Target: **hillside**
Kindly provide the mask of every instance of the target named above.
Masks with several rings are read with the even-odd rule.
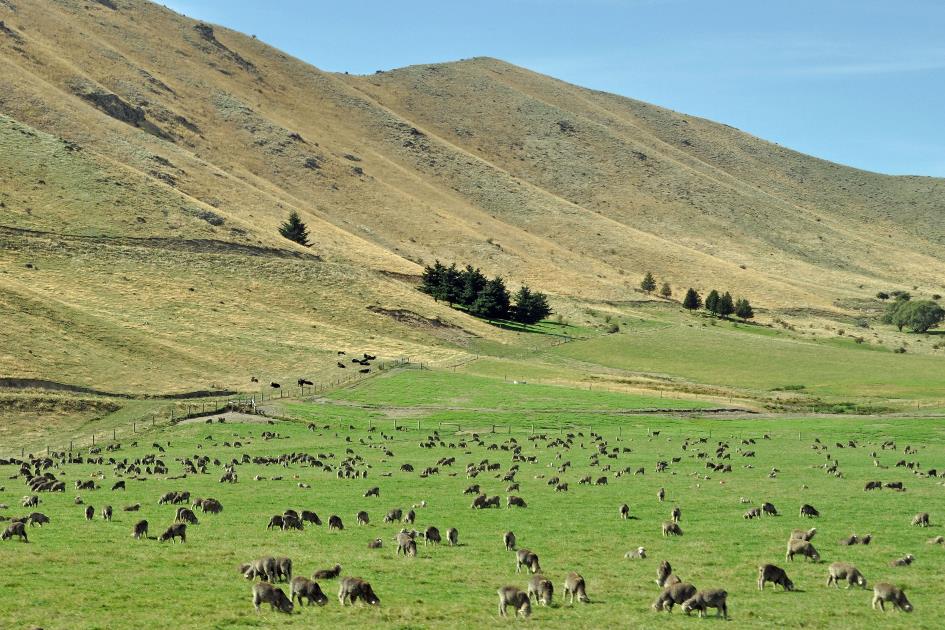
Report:
[[[414,290],[412,279],[433,259],[471,263],[548,291],[557,310],[578,315],[586,306],[639,300],[634,288],[645,269],[681,288],[732,288],[771,314],[801,309],[847,317],[854,301],[894,287],[940,292],[945,271],[943,212],[945,180],[871,174],[805,156],[728,127],[622,97],[580,88],[489,58],[414,67],[362,77],[323,72],[249,36],[191,20],[158,5],[138,0],[0,0],[0,358],[0,376],[44,378],[114,391],[166,392],[209,387],[245,388],[251,375],[282,380],[302,373],[330,379],[337,349],[452,363],[481,346],[514,344],[516,336],[439,305]],[[279,237],[275,229],[292,209],[311,227],[313,248],[304,249]]]

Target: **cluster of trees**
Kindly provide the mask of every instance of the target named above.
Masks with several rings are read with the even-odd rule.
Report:
[[[430,295],[437,301],[445,301],[451,306],[461,306],[473,315],[490,320],[509,319],[524,324],[534,324],[549,316],[552,312],[545,294],[531,289],[525,284],[512,296],[501,277],[487,278],[480,270],[469,265],[462,269],[458,268],[455,263],[447,267],[437,260],[432,266],[426,266],[423,272],[420,290]]]
[[[945,318],[945,310],[933,300],[912,300],[909,293],[900,292],[895,296],[895,300],[887,306],[883,318],[883,323],[895,325],[901,331],[907,327],[915,333],[924,333],[941,323]]]
[[[745,321],[754,318],[753,308],[747,298],[734,299],[728,291],[721,295],[715,288],[707,295],[704,301],[698,292],[694,288],[689,288],[683,300],[683,307],[691,311],[697,310],[704,307],[709,312],[722,318],[729,318],[732,314]]]
[[[640,285],[641,289],[647,293],[653,293],[657,288],[657,282],[652,273],[647,271]],[[660,288],[659,293],[661,296],[668,299],[672,296],[672,290],[670,284],[664,281]]]

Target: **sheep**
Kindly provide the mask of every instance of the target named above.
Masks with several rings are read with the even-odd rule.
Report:
[[[439,530],[434,526],[428,526],[424,533],[424,544],[439,544],[441,541],[441,536]]]
[[[342,568],[341,564],[336,564],[335,566],[329,569],[323,569],[315,571],[312,576],[313,581],[314,580],[336,579],[340,575]]]
[[[133,537],[140,540],[142,537],[147,538],[148,534],[148,520],[139,520],[133,527]]]
[[[321,589],[318,583],[301,576],[297,576],[291,579],[290,590],[290,600],[294,601],[298,599],[299,606],[303,606],[303,598],[308,600],[310,606],[314,604],[321,606],[325,605],[328,599]]]
[[[692,597],[683,602],[681,608],[686,615],[689,615],[692,610],[697,610],[700,617],[705,617],[708,608],[717,608],[717,615],[728,620],[727,609],[727,591],[720,589],[709,589],[711,590],[699,591]]]
[[[631,560],[642,559],[646,559],[646,551],[644,547],[640,546],[635,550],[633,550],[626,552],[624,557]]]
[[[743,515],[744,520],[751,520],[757,518],[759,518],[762,514],[761,508],[755,507],[748,509]]]
[[[163,532],[159,538],[160,543],[169,540],[174,541],[174,539],[179,537],[182,543],[186,543],[186,533],[187,523],[175,523],[167,528],[164,533]]]
[[[657,571],[657,576],[656,583],[661,588],[677,583],[682,582],[676,575],[672,573],[672,568],[669,562],[665,560],[660,562]]]
[[[665,521],[662,525],[662,536],[679,536],[683,535],[683,533],[677,522],[671,521]]]
[[[273,582],[277,580],[279,571],[278,570],[276,559],[270,556],[266,556],[258,559],[247,565],[240,565],[245,578],[251,580],[258,576],[263,580]]]
[[[758,567],[758,580],[757,582],[759,590],[764,590],[764,584],[769,581],[775,585],[780,585],[784,590],[791,591],[795,590],[794,583],[788,577],[785,571],[776,565],[766,564]]]
[[[380,601],[374,592],[370,584],[361,577],[344,577],[340,582],[338,597],[340,603],[343,607],[348,599],[352,605],[359,599],[371,605],[379,605]]]
[[[811,528],[807,530],[797,529],[793,530],[790,538],[795,540],[799,540],[810,541],[814,538],[817,532],[817,528]]]
[[[678,506],[674,506],[673,510],[671,512],[671,518],[674,523],[679,523],[681,519],[681,511]]]
[[[820,515],[819,511],[815,508],[809,504],[805,504],[800,507],[799,514],[800,516],[810,518],[819,517]]]
[[[339,516],[335,515],[331,515],[328,521],[328,525],[329,531],[337,530],[340,531],[344,529],[344,526],[342,520]]]
[[[357,513],[357,521],[358,525],[365,525],[369,524],[369,516],[367,512],[362,510]]]
[[[619,514],[620,518],[625,520],[629,518],[630,514],[630,507],[626,504],[622,504],[619,509]]]
[[[553,592],[553,586],[552,582],[540,574],[535,574],[529,580],[527,592],[529,599],[535,598],[542,606],[550,606],[552,602]]]
[[[417,556],[417,549],[416,542],[412,536],[405,531],[401,531],[396,537],[397,546],[396,553],[398,555],[402,554],[405,556]]]
[[[526,502],[520,497],[511,495],[507,497],[507,508],[516,507],[526,508],[527,506]]]
[[[538,555],[527,549],[523,548],[516,551],[516,573],[521,572],[523,566],[533,574],[540,572],[541,571]]]
[[[898,567],[909,566],[914,562],[915,558],[912,554],[908,554],[902,557],[893,560],[888,564],[892,567]]]
[[[458,529],[450,527],[446,532],[448,543],[449,541],[450,546],[454,546],[458,545]]]
[[[37,525],[41,527],[46,524],[51,522],[50,518],[44,514],[39,512],[34,512],[29,515],[28,520],[30,527]]]
[[[579,574],[575,572],[570,572],[565,579],[564,588],[564,596],[570,596],[570,604],[573,605],[575,597],[582,603],[588,603],[589,599],[586,593],[586,584],[584,578]]]
[[[291,600],[287,597],[282,589],[274,586],[266,582],[261,582],[253,585],[252,591],[253,595],[252,599],[255,610],[259,612],[260,603],[269,603],[272,609],[288,614],[292,612],[294,606]]]
[[[368,542],[368,549],[378,549],[383,547],[383,542],[381,538],[377,538]]]
[[[928,512],[923,512],[915,515],[912,521],[912,526],[925,527],[930,527],[930,516]]]
[[[874,587],[874,595],[872,601],[872,608],[876,609],[878,604],[881,610],[885,611],[884,602],[890,602],[896,610],[901,610],[905,612],[912,612],[913,608],[902,589],[888,583],[877,583]]]
[[[867,588],[867,581],[860,571],[852,564],[844,562],[834,562],[828,568],[828,575],[827,586],[834,585],[838,588],[841,580],[846,581],[848,589],[855,584],[863,588]]]
[[[500,616],[507,616],[507,607],[512,606],[518,614],[525,618],[529,617],[531,613],[531,603],[528,594],[512,586],[504,586],[497,590],[499,601],[498,607]]]
[[[516,544],[516,538],[514,532],[508,530],[503,536],[503,542],[507,551],[514,551]]]
[[[25,524],[22,522],[14,522],[7,526],[0,537],[0,540],[7,540],[12,538],[15,536],[20,538],[25,543],[29,543],[26,531]]]
[[[675,604],[682,604],[696,595],[697,590],[695,586],[691,584],[679,582],[665,587],[652,605],[653,610],[658,612],[664,610],[672,611]]]
[[[778,516],[779,514],[776,508],[772,503],[768,502],[764,502],[761,507],[762,511],[764,515],[774,516]]]
[[[788,560],[793,560],[794,556],[799,554],[814,562],[819,562],[821,556],[810,542],[805,540],[799,540],[791,539],[788,544],[785,558]]]

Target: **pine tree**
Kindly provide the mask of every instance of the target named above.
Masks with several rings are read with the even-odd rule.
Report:
[[[664,282],[660,290],[660,295],[665,298],[669,299],[672,295],[672,290],[670,285],[668,282]]]
[[[501,277],[497,277],[488,281],[472,305],[470,310],[474,315],[491,320],[498,319],[504,319],[508,317],[510,306],[510,296]]]
[[[461,273],[454,262],[450,267],[445,269],[441,277],[439,294],[441,299],[445,301],[452,307],[454,303],[459,302],[462,291]]]
[[[512,318],[516,321],[525,324],[533,324],[537,323],[551,314],[551,310],[548,304],[545,294],[538,292],[532,292],[527,285],[523,285],[515,295],[513,299],[515,303],[512,309]]]
[[[283,237],[307,247],[311,244],[308,240],[309,234],[307,226],[301,220],[297,212],[293,211],[289,215],[287,221],[280,226],[279,232]]]
[[[419,290],[434,297],[438,301],[439,290],[446,267],[437,259],[433,266],[426,265],[422,274]]]
[[[727,292],[719,298],[717,309],[719,317],[726,318],[735,312],[735,307],[733,299],[730,293]]]
[[[656,281],[652,273],[648,271],[641,282],[640,286],[642,290],[648,293],[652,293],[657,287]]]
[[[714,314],[718,314],[720,310],[718,310],[720,298],[719,294],[717,290],[713,289],[708,295],[705,300],[705,308],[710,312]]]
[[[460,279],[461,289],[458,297],[457,302],[468,308],[472,305],[478,295],[484,287],[487,281],[486,277],[481,273],[480,269],[467,265],[465,269],[460,272]]]
[[[748,299],[744,298],[736,300],[735,309],[735,315],[744,321],[754,318],[754,313]]]
[[[696,290],[692,288],[689,288],[683,301],[683,307],[691,311],[698,310],[702,305],[702,299]]]

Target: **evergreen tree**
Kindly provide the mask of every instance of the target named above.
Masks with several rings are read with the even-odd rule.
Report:
[[[672,290],[670,285],[668,282],[664,282],[660,290],[660,295],[665,298],[669,299],[672,295]]]
[[[698,310],[702,305],[702,299],[696,290],[692,288],[689,288],[683,301],[683,307],[691,311]]]
[[[429,265],[425,266],[421,279],[419,290],[432,296],[439,301],[439,290],[446,267],[437,259],[432,267]]]
[[[279,233],[284,237],[301,245],[308,247],[310,243],[308,240],[309,234],[307,226],[301,220],[297,212],[291,211],[285,223],[280,226]]]
[[[719,317],[726,318],[735,312],[735,307],[733,299],[730,293],[727,292],[719,298],[717,309]]]
[[[465,269],[460,272],[460,280],[461,288],[457,302],[468,308],[473,304],[476,298],[485,286],[487,279],[478,268],[474,269],[471,265],[467,265]]]
[[[742,298],[736,301],[735,308],[735,315],[745,321],[754,318],[754,313],[748,299]]]
[[[513,320],[524,324],[532,324],[537,323],[552,313],[547,301],[547,297],[543,293],[537,292],[532,292],[527,285],[523,285],[513,297],[515,304],[512,310],[512,316]]]
[[[462,290],[461,273],[454,262],[450,267],[445,269],[441,277],[440,288],[440,298],[447,302],[451,307],[456,303],[460,301]]]
[[[713,289],[708,295],[705,300],[705,308],[710,312],[714,314],[718,314],[720,310],[718,310],[720,298],[719,294],[717,290]]]
[[[508,317],[510,306],[510,296],[502,278],[497,276],[493,279],[489,280],[472,305],[470,310],[474,315],[491,320],[498,319],[504,319]]]
[[[656,281],[652,273],[648,271],[645,275],[640,285],[641,289],[647,293],[651,293],[655,290],[657,286]]]

